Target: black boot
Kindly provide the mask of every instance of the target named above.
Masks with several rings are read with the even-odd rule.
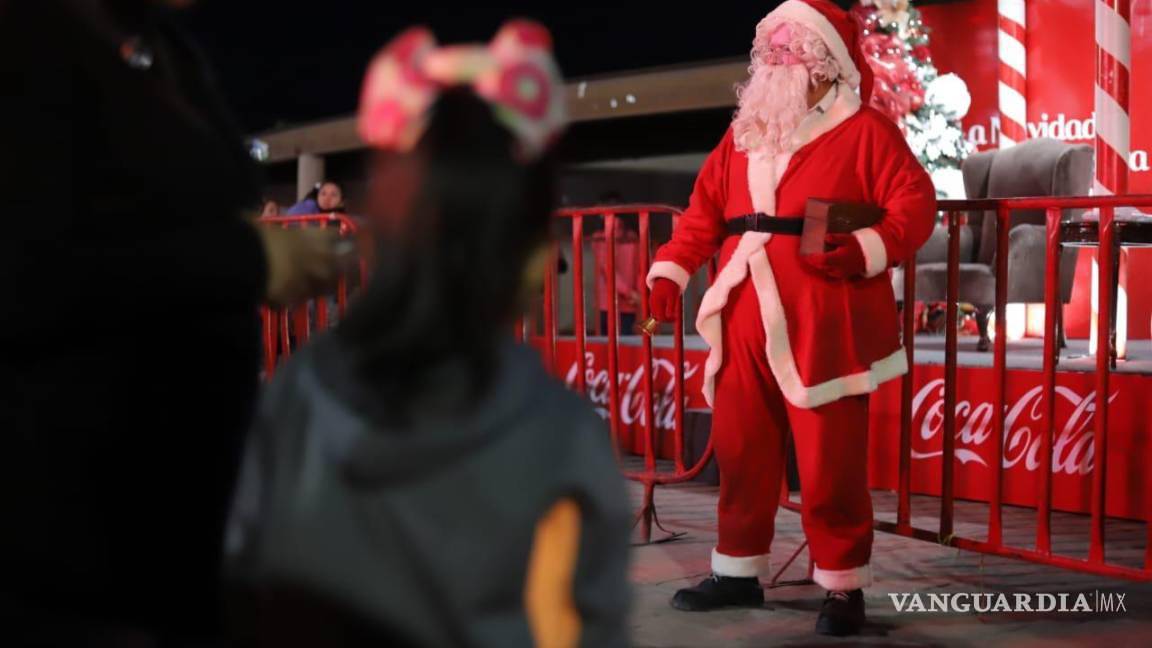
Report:
[[[823,635],[842,636],[858,634],[865,622],[865,614],[863,594],[861,588],[846,592],[829,591],[824,602],[816,624],[816,632]]]
[[[757,577],[731,577],[712,575],[695,586],[678,590],[671,600],[672,607],[684,611],[707,611],[725,607],[762,607],[764,602],[763,590]]]

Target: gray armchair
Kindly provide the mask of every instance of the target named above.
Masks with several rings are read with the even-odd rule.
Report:
[[[1091,184],[1093,169],[1093,147],[1044,138],[1026,141],[1012,148],[973,154],[963,162],[962,170],[967,197],[971,199],[1011,197],[1087,195]],[[996,216],[994,212],[975,212],[968,215],[968,226],[961,229],[959,300],[976,306],[980,337],[978,349],[989,349],[988,317],[995,307]],[[1046,248],[1045,215],[1042,210],[1013,211],[1009,234],[1007,298],[1009,302],[1043,302]],[[938,224],[930,239],[917,254],[916,299],[923,301],[944,301],[946,297],[947,259],[947,227]],[[1060,287],[1062,302],[1069,302],[1075,270],[1075,249],[1066,248],[1061,259]],[[903,268],[898,268],[893,275],[893,284],[898,300],[903,294]],[[1064,219],[1080,217],[1077,209],[1064,213]]]

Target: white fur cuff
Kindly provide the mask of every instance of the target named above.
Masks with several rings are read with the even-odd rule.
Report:
[[[812,578],[819,585],[829,591],[849,591],[870,586],[873,581],[870,563],[862,566],[843,570],[824,570],[815,564]]]
[[[726,555],[719,552],[714,548],[712,552],[711,566],[713,573],[719,576],[738,577],[761,577],[766,578],[770,577],[770,568],[769,553],[745,557],[735,557]]]
[[[682,294],[690,279],[691,274],[680,265],[670,261],[658,261],[653,263],[646,279],[647,285],[651,288],[655,280],[659,278],[664,278],[675,282],[679,287]]]
[[[878,232],[873,228],[864,228],[852,232],[861,247],[865,258],[865,276],[869,278],[879,275],[888,269],[888,256],[883,240]]]

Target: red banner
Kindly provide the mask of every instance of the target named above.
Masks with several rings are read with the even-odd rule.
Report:
[[[1114,374],[1111,378],[1106,484],[1108,516],[1144,519],[1152,505],[1149,495],[1152,485],[1146,469],[1152,458],[1152,416],[1146,402],[1152,386],[1152,377],[1132,374]],[[1094,455],[1096,391],[1094,373],[1062,372],[1057,374],[1057,398],[1052,446],[1053,508],[1067,511],[1090,512],[1091,475],[1101,462]],[[987,501],[991,494],[996,456],[993,427],[995,379],[992,368],[962,367],[958,368],[958,390],[954,455],[955,493],[958,498]],[[1042,373],[1035,371],[1013,370],[1008,372],[1004,446],[1000,457],[1004,471],[1003,503],[1030,506],[1035,503],[1043,427]],[[914,371],[911,492],[939,495],[943,457],[944,377],[943,366],[921,366]],[[871,401],[869,477],[873,488],[897,489],[900,412],[900,380],[883,384]]]
[[[643,455],[645,448],[644,428],[647,417],[645,404],[643,348],[637,345],[621,345],[618,351],[620,424],[619,428],[621,449]],[[577,349],[574,340],[564,340],[557,343],[556,366],[569,388],[575,388],[577,371],[584,370],[588,398],[602,417],[609,418],[610,392],[606,342],[588,342],[583,363],[577,363]],[[657,456],[670,460],[673,456],[673,435],[675,418],[674,377],[675,365],[671,349],[655,349],[653,372]],[[702,392],[704,363],[707,353],[700,351],[686,351],[684,364],[686,409],[707,408]]]
[[[1113,374],[1111,384],[1106,483],[1108,516],[1144,519],[1152,507],[1152,480],[1147,469],[1152,462],[1152,412],[1146,402],[1152,390],[1152,377],[1132,374]],[[1066,372],[1057,374],[1056,426],[1053,441],[1053,508],[1088,513],[1092,474],[1100,462],[1094,455],[1095,374]],[[994,378],[991,368],[961,367],[958,374],[957,425],[954,454],[956,498],[987,501],[996,459],[993,437]],[[1003,456],[1005,504],[1034,506],[1042,426],[1042,375],[1037,371],[1009,371]],[[912,448],[912,493],[939,494],[942,459],[943,398],[943,366],[917,366],[914,373]],[[871,400],[869,474],[872,488],[897,489],[900,418],[900,380],[884,384]],[[645,411],[643,351],[640,346],[621,345],[618,356],[621,447],[626,451],[643,454]],[[583,362],[577,362],[575,341],[563,340],[557,342],[556,367],[570,387],[575,384],[576,371],[584,370],[590,400],[604,418],[608,417],[610,391],[605,342],[589,342]],[[675,409],[672,349],[655,349],[653,378],[658,457],[671,458]],[[700,391],[705,351],[685,351],[685,408],[706,408]]]

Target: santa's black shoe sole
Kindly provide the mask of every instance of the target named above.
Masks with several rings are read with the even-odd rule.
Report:
[[[853,623],[841,623],[829,622],[823,619],[819,619],[816,625],[815,632],[820,635],[841,637],[859,635],[864,623],[857,624]]]

